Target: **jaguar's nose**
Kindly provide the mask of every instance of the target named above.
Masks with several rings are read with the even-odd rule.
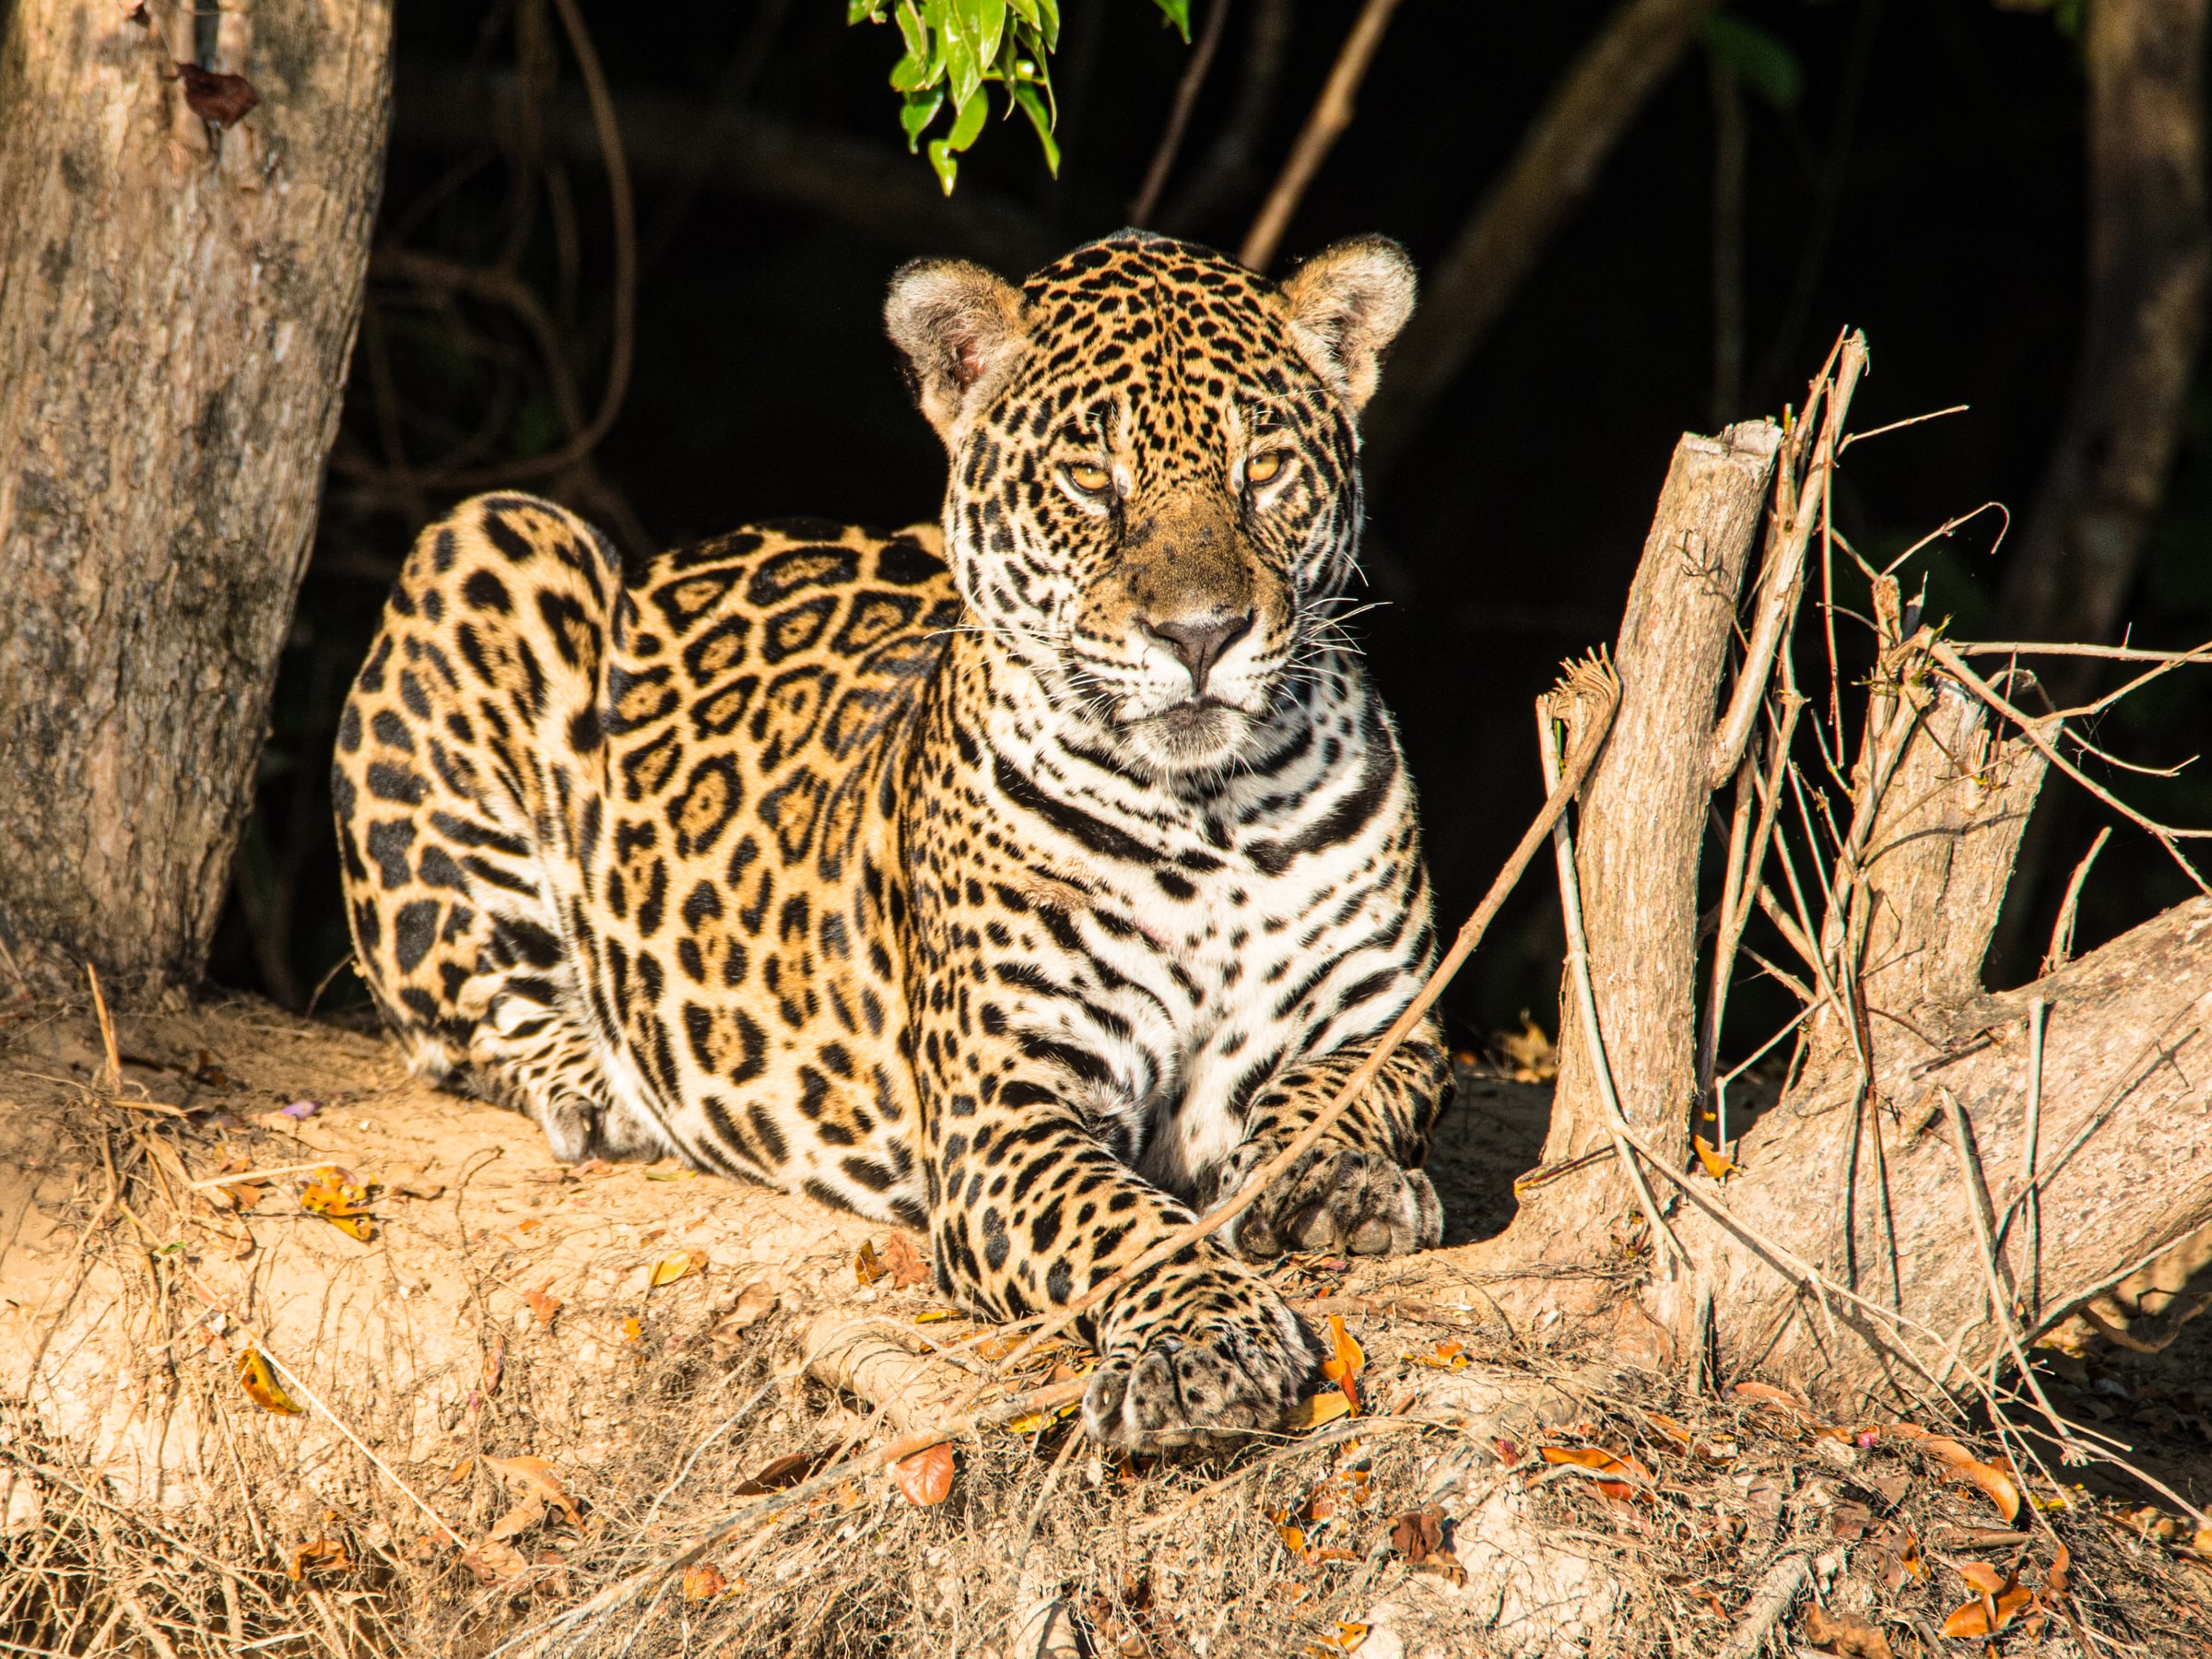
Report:
[[[1194,697],[1204,696],[1209,673],[1226,651],[1251,629],[1255,615],[1250,608],[1239,617],[1217,611],[1194,618],[1156,619],[1138,618],[1139,629],[1166,646],[1191,675]]]

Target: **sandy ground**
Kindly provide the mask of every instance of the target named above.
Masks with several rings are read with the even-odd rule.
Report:
[[[854,1253],[889,1250],[890,1231],[791,1196],[657,1166],[562,1170],[526,1121],[411,1080],[382,1037],[296,1018],[240,1000],[116,1021],[122,1087],[109,1087],[100,1029],[85,1012],[25,1006],[0,1016],[0,1432],[52,1477],[23,1477],[21,1459],[0,1469],[0,1550],[34,1534],[95,1477],[112,1502],[184,1518],[213,1505],[233,1506],[270,1559],[344,1526],[395,1561],[422,1547],[429,1508],[474,1539],[496,1524],[514,1494],[471,1462],[525,1453],[553,1454],[569,1489],[616,1512],[618,1493],[652,1495],[694,1428],[726,1408],[733,1382],[789,1360],[801,1331],[826,1312],[882,1313],[929,1332],[968,1332],[925,1285],[860,1284]],[[1355,1292],[1386,1276],[1405,1294],[1455,1307],[1461,1245],[1500,1231],[1512,1217],[1512,1179],[1538,1161],[1548,1089],[1470,1076],[1431,1160],[1449,1221],[1444,1251],[1334,1283]],[[2062,1401],[2133,1441],[2144,1464],[2201,1506],[2212,1493],[2212,1317],[2155,1359],[2101,1351],[2065,1367]],[[762,1416],[723,1447],[735,1458],[865,1429],[855,1403],[818,1390]],[[375,1187],[366,1241],[302,1206],[300,1188],[331,1165]],[[308,1410],[294,1417],[261,1408],[239,1381],[241,1354],[265,1351]],[[1389,1321],[1352,1322],[1379,1356]],[[1011,1594],[1003,1567],[975,1594]],[[536,1572],[565,1571],[549,1548]],[[645,1532],[675,1536],[647,1512]]]

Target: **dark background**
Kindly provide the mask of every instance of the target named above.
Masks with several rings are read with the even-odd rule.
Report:
[[[1842,324],[1866,330],[1875,364],[1853,413],[1860,429],[1962,402],[1970,410],[1854,448],[1838,486],[1838,524],[1877,560],[1984,500],[2025,512],[2061,418],[2079,332],[2083,245],[2082,79],[2077,45],[2051,16],[1994,9],[1986,0],[1754,0],[1735,9],[1788,47],[1803,78],[1794,108],[1750,97],[1746,414],[1794,400]],[[1444,924],[1457,925],[1539,803],[1530,706],[1566,655],[1611,636],[1676,435],[1712,426],[1712,99],[1701,49],[1672,75],[1371,503],[1367,562],[1382,607],[1354,624],[1399,721],[1420,789]],[[634,141],[640,251],[635,367],[618,418],[585,470],[538,482],[644,551],[771,515],[804,512],[889,525],[936,515],[943,455],[901,391],[877,315],[888,275],[917,253],[970,251],[959,236],[835,199],[721,178],[716,137],[749,122],[867,147],[928,182],[926,164],[899,148],[890,29],[846,26],[837,0],[793,0],[771,15],[757,4],[583,7],[619,105],[694,121],[676,167],[642,124]],[[299,1007],[347,953],[324,780],[338,708],[412,533],[456,493],[394,483],[394,458],[425,468],[474,436],[480,464],[547,451],[560,433],[525,331],[497,307],[446,305],[380,278],[347,394],[344,434],[273,713],[274,733],[212,971]],[[401,0],[399,107],[378,241],[511,268],[546,300],[587,408],[596,403],[610,344],[611,231],[605,171],[572,156],[541,173],[482,119],[534,39],[552,41],[553,105],[582,108],[574,60],[544,8],[444,4]],[[1341,235],[1382,230],[1426,262],[1443,250],[1560,72],[1610,8],[1588,0],[1503,6],[1406,0],[1339,142],[1290,226],[1277,269]],[[958,205],[1010,204],[1053,245],[1070,245],[1124,224],[1189,53],[1146,0],[1063,0],[1061,178],[1048,177],[1026,125],[995,123],[962,163]],[[2194,644],[2212,635],[2212,403],[2200,389],[2144,577],[2126,607],[2138,643]],[[1466,1038],[1509,1025],[1523,1006],[1551,1026],[1560,947],[1550,884],[1529,881],[1446,1005]],[[1356,8],[1348,0],[1303,0],[1253,170],[1181,231],[1234,249],[1324,77]],[[2190,890],[2149,839],[2123,827],[2086,891],[2077,947],[2092,946]],[[2139,761],[2183,759],[2212,713],[2203,674],[2172,676],[2106,717],[2100,740]],[[1991,515],[1924,557],[1932,612],[1975,638],[2002,575]],[[1250,0],[1240,0],[1183,151],[1182,180],[1196,174],[1237,98]],[[2172,822],[2212,822],[2212,792],[2184,774],[2172,783],[2114,774],[2116,790]],[[1994,982],[2025,979],[2048,934],[2057,883],[2043,884]],[[2060,882],[2100,818],[2074,807],[2057,854]],[[1747,1031],[1786,1007],[1751,993],[1731,1005]],[[1801,679],[1826,682],[1815,629],[1797,641]],[[326,1010],[361,1000],[342,971],[322,995]]]

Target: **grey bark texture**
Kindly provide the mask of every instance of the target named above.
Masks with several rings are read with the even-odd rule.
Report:
[[[1734,426],[1718,438],[1685,436],[1677,446],[1621,623],[1616,659],[1623,688],[1612,732],[1579,803],[1576,858],[1600,1029],[1623,1112],[1638,1134],[1677,1160],[1688,1154],[1689,1108],[1695,1089],[1694,1015],[1699,860],[1708,798],[1705,764],[1740,586],[1764,512],[1782,433],[1770,423]],[[1591,1057],[1575,1019],[1571,986],[1562,987],[1559,1068],[1544,1166],[1560,1165],[1609,1144]],[[1585,1246],[1567,1218],[1625,1215],[1630,1200],[1618,1169],[1607,1160],[1563,1176],[1528,1194],[1515,1229],[1578,1252]]]
[[[31,980],[80,982],[86,959],[125,989],[193,982],[203,967],[264,738],[271,683],[308,552],[358,317],[389,113],[390,0],[226,0],[206,67],[246,76],[261,101],[240,124],[221,132],[190,111],[163,42],[188,55],[197,36],[192,7],[166,1],[147,6],[159,29],[129,21],[124,6],[68,0],[15,0],[0,46],[0,937]]]

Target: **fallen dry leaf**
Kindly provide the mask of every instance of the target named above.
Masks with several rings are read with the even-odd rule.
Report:
[[[229,128],[260,102],[258,93],[245,77],[233,74],[211,71],[191,62],[177,62],[176,69],[187,105],[193,112],[218,127]]]
[[[1971,1452],[1956,1441],[1931,1435],[1919,1438],[1914,1442],[1924,1454],[1941,1463],[1947,1477],[1971,1482],[1987,1495],[2008,1523],[2016,1519],[2022,1504],[2018,1488],[2006,1472],[1975,1458]]]
[[[542,1500],[561,1509],[572,1524],[581,1524],[582,1517],[579,1506],[564,1490],[548,1460],[541,1456],[524,1455],[504,1458],[486,1456],[482,1460],[486,1466],[515,1481]]]
[[[687,1600],[697,1602],[710,1601],[727,1591],[728,1585],[719,1570],[711,1563],[700,1562],[686,1569],[682,1578],[682,1594]]]
[[[300,1186],[300,1201],[303,1209],[316,1215],[363,1243],[375,1238],[375,1227],[367,1208],[374,1194],[374,1183],[355,1176],[351,1171],[337,1166],[319,1166]]]
[[[472,1547],[460,1557],[460,1561],[485,1585],[498,1584],[521,1577],[528,1572],[530,1564],[524,1557],[510,1544],[488,1537]]]
[[[1778,1408],[1805,1418],[1809,1415],[1806,1406],[1795,1395],[1782,1388],[1756,1381],[1735,1382],[1729,1390],[1729,1398]]]
[[[622,1322],[623,1339],[626,1345],[636,1346],[641,1342],[641,1322],[635,1316],[626,1316]]]
[[[1293,1409],[1286,1421],[1286,1428],[1292,1430],[1304,1430],[1319,1427],[1352,1413],[1352,1404],[1339,1389],[1330,1388],[1302,1401]]]
[[[496,1540],[505,1543],[545,1520],[547,1512],[544,1500],[533,1493],[522,1502],[510,1509],[492,1524],[488,1535]]]
[[[288,1578],[296,1583],[303,1582],[312,1574],[343,1572],[350,1569],[351,1562],[342,1543],[326,1537],[319,1537],[312,1541],[299,1546],[290,1552],[286,1568]]]
[[[1973,1599],[1954,1609],[1939,1627],[1941,1635],[1952,1638],[1969,1638],[1991,1636],[2004,1630],[2017,1616],[2035,1604],[2034,1593],[2018,1584],[2017,1573],[2000,1574],[1986,1563],[1971,1562],[1961,1564],[1960,1572],[1980,1594]]]
[[[1359,1396],[1356,1379],[1365,1368],[1365,1354],[1359,1343],[1347,1333],[1341,1316],[1331,1314],[1325,1320],[1331,1356],[1323,1361],[1321,1369],[1324,1376],[1335,1384],[1353,1412],[1359,1410]]]
[[[864,1240],[853,1256],[853,1266],[856,1283],[863,1287],[872,1286],[889,1271],[869,1241]]]
[[[772,1460],[735,1488],[736,1496],[757,1496],[798,1484],[825,1465],[830,1454],[826,1449],[813,1453],[786,1454]]]
[[[487,1399],[496,1392],[502,1377],[506,1345],[503,1338],[495,1338],[483,1358],[481,1393]]]
[[[1391,1527],[1390,1543],[1393,1549],[1409,1561],[1418,1564],[1435,1553],[1441,1543],[1441,1530],[1438,1515],[1430,1510],[1406,1512],[1397,1517]]]
[[[1594,1447],[1567,1447],[1547,1446],[1540,1450],[1545,1463],[1580,1466],[1599,1474],[1628,1477],[1602,1479],[1594,1483],[1602,1495],[1618,1501],[1629,1501],[1636,1494],[1631,1480],[1648,1487],[1653,1483],[1651,1472],[1635,1458],[1622,1456]]]
[[[260,1408],[286,1415],[301,1415],[304,1409],[286,1393],[266,1356],[256,1348],[250,1347],[240,1354],[237,1364],[241,1386],[251,1400]]]
[[[1417,1353],[1410,1356],[1416,1362],[1430,1368],[1450,1371],[1463,1370],[1471,1363],[1471,1359],[1458,1341],[1442,1341],[1435,1344],[1432,1355]]]
[[[907,1288],[925,1283],[930,1278],[930,1269],[925,1259],[904,1232],[894,1231],[888,1238],[882,1258],[883,1264],[891,1275],[894,1288]]]
[[[1693,1147],[1699,1162],[1706,1175],[1720,1182],[1732,1174],[1741,1173],[1741,1169],[1728,1153],[1717,1147],[1701,1136],[1693,1136]]]
[[[551,1330],[556,1316],[564,1304],[562,1300],[548,1295],[549,1282],[537,1289],[524,1292],[524,1299],[542,1329]]]
[[[916,1507],[929,1507],[943,1501],[949,1492],[955,1467],[955,1452],[950,1442],[942,1442],[894,1463],[893,1471],[899,1489]]]
[[[1853,1616],[1829,1612],[1815,1603],[1806,1606],[1801,1627],[1806,1641],[1825,1652],[1850,1659],[1894,1659],[1893,1651],[1881,1630]]]
[[[1501,1032],[1493,1035],[1492,1044],[1513,1080],[1525,1083],[1549,1082],[1557,1076],[1557,1056],[1554,1042],[1524,1008],[1520,1015],[1524,1029],[1518,1033]]]
[[[704,1270],[707,1259],[702,1252],[683,1252],[662,1259],[652,1268],[647,1288],[656,1288],[677,1281]]]

